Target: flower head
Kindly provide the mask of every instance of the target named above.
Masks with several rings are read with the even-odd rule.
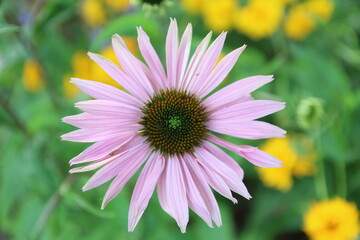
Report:
[[[304,224],[303,229],[308,236],[309,236],[311,240],[351,240],[355,239],[358,234],[360,229],[359,214],[358,210],[355,203],[350,203],[343,199],[337,197],[332,199],[331,199],[320,202],[313,203],[309,210],[305,213],[304,218]]]
[[[43,79],[43,71],[41,66],[37,60],[33,59],[29,59],[24,64],[22,80],[23,78],[23,84],[26,90],[30,91],[31,92],[36,92],[40,90],[42,88],[44,80]]]
[[[215,135],[217,133],[229,135],[240,138],[255,139],[284,136],[285,131],[268,123],[254,120],[285,108],[285,103],[267,100],[254,100],[249,96],[252,91],[273,80],[272,76],[254,76],[235,82],[214,93],[210,94],[227,76],[245,47],[234,50],[217,63],[227,34],[223,33],[208,47],[212,34],[207,35],[198,46],[190,59],[192,27],[189,23],[179,43],[176,20],[171,20],[166,41],[166,73],[148,37],[141,27],[138,28],[138,45],[145,62],[141,62],[130,52],[122,38],[116,34],[113,38],[113,49],[122,68],[100,55],[89,53],[89,56],[127,91],[97,82],[72,78],[73,83],[96,100],[79,102],[75,106],[85,112],[74,116],[65,117],[63,121],[81,129],[63,135],[62,139],[70,141],[95,143],[70,161],[70,165],[85,163],[90,163],[73,169],[69,172],[83,172],[100,168],[82,189],[86,191],[113,179],[103,199],[102,208],[120,192],[128,180],[144,165],[135,187],[131,200],[129,214],[129,232],[133,230],[145,210],[156,186],[160,203],[163,209],[176,220],[183,233],[189,218],[188,209],[189,207],[211,227],[213,221],[217,226],[221,225],[220,211],[210,187],[236,203],[231,191],[238,193],[248,199],[251,198],[243,182],[244,173],[240,166],[226,153],[219,146],[226,148],[238,154],[258,166],[267,167],[280,167],[282,162],[252,146],[240,146],[226,141]]]

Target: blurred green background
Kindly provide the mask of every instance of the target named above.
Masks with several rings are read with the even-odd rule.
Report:
[[[337,196],[360,206],[360,44],[360,2],[348,0],[228,0],[138,1],[130,2],[123,0],[0,0],[0,239],[193,239],[266,240],[309,239],[303,229],[305,215],[312,203]],[[191,214],[186,234],[181,234],[174,220],[161,209],[155,193],[134,233],[127,233],[127,212],[136,177],[131,180],[117,198],[101,212],[100,205],[108,184],[84,193],[80,190],[92,173],[70,175],[68,161],[89,145],[60,141],[60,135],[75,129],[61,122],[62,117],[78,113],[72,104],[88,98],[68,82],[71,76],[115,84],[104,72],[87,58],[86,51],[96,52],[115,60],[114,54],[109,46],[111,37],[115,33],[122,35],[133,53],[141,58],[136,42],[136,26],[143,26],[160,56],[164,60],[164,43],[170,17],[176,17],[181,33],[189,21],[194,25],[193,48],[211,29],[216,37],[223,29],[229,31],[223,55],[246,43],[247,48],[222,86],[248,76],[274,74],[276,80],[254,93],[255,98],[275,99],[287,102],[287,109],[265,119],[287,130],[288,138],[281,140],[255,141],[232,140],[237,143],[256,145],[285,162],[282,170],[258,169],[238,156],[231,154],[245,170],[245,182],[253,198],[249,201],[237,195],[237,206],[216,193],[223,220],[223,227],[211,229],[195,214]]]

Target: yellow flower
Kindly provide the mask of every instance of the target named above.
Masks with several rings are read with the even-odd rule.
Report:
[[[114,10],[117,11],[124,11],[128,9],[129,7],[129,0],[105,0],[105,3]]]
[[[25,63],[24,65],[22,78],[25,89],[29,91],[34,92],[38,91],[42,88],[44,80],[43,77],[43,72],[41,67],[39,63],[34,59],[28,59]]]
[[[312,32],[315,27],[315,23],[311,16],[311,15],[304,5],[300,4],[290,9],[290,12],[286,19],[285,18],[284,29],[285,35],[290,38],[296,40],[302,40],[311,32]]]
[[[304,232],[309,236],[311,240],[355,240],[359,232],[359,213],[355,203],[351,203],[337,197],[332,199],[313,203],[309,210],[305,214],[303,218],[304,223],[303,228]]]
[[[234,0],[210,0],[203,4],[203,19],[206,26],[210,29],[216,32],[219,32],[225,30],[229,30],[232,28],[233,22],[233,17],[236,7],[236,1]]]
[[[311,140],[303,136],[299,137],[294,136],[290,141],[290,137],[282,138],[276,138],[268,140],[261,148],[261,149],[277,158],[283,162],[283,167],[279,168],[257,168],[260,178],[266,186],[283,191],[287,191],[293,186],[293,176],[301,177],[314,174],[315,170],[315,166],[314,162],[316,157],[313,150],[313,146]]]
[[[186,11],[192,14],[197,14],[201,13],[202,10],[204,5],[206,4],[205,1],[207,0],[181,0],[181,4],[185,11]]]
[[[328,21],[333,12],[334,6],[333,2],[330,0],[310,0],[306,2],[305,1],[304,5],[307,10],[324,21]]]
[[[281,1],[275,0],[250,0],[249,4],[237,10],[234,19],[235,20],[234,24],[236,29],[240,32],[255,40],[261,39],[271,35],[276,31],[282,18],[284,10],[284,5]]]
[[[102,0],[83,0],[82,4],[81,5],[81,13],[83,18],[88,25],[92,27],[98,27],[102,25],[106,20],[106,13],[103,5],[101,1]]]

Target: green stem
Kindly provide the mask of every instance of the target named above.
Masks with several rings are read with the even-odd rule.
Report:
[[[66,177],[58,189],[48,201],[36,223],[31,235],[31,239],[39,239],[40,236],[49,218],[55,209],[56,207],[62,199],[63,195],[67,192],[70,186],[71,186],[75,179],[74,175],[68,175],[70,176]]]
[[[328,194],[326,179],[326,175],[325,168],[323,153],[322,148],[321,133],[321,129],[319,128],[317,132],[318,144],[318,153],[319,151],[318,157],[319,155],[317,162],[318,172],[315,177],[315,188],[318,200],[319,199],[326,199],[329,197]]]
[[[347,186],[346,179],[347,179],[345,163],[342,161],[337,161],[335,168],[336,170],[336,175],[337,191],[337,195],[345,199],[346,199],[347,191]]]

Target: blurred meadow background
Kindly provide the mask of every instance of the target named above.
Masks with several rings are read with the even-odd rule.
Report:
[[[360,172],[360,0],[219,0],[145,1],[107,0],[0,0],[0,239],[77,239],[175,239],[242,240],[359,239]],[[238,144],[249,144],[257,146],[284,161],[284,167],[280,169],[258,169],[239,156],[232,155],[245,170],[245,182],[253,198],[249,201],[237,195],[238,205],[216,194],[223,220],[223,227],[211,229],[192,212],[186,234],[181,234],[174,220],[161,209],[155,193],[134,233],[127,233],[127,216],[129,204],[136,177],[131,180],[120,194],[103,211],[99,208],[108,184],[87,192],[82,192],[81,188],[93,173],[87,173],[70,175],[68,161],[89,145],[60,141],[60,135],[75,129],[61,122],[62,117],[79,113],[72,104],[88,98],[69,82],[70,76],[103,82],[122,88],[85,55],[88,50],[117,61],[110,45],[111,37],[115,32],[122,36],[133,53],[141,59],[136,40],[136,26],[143,26],[164,63],[164,43],[170,16],[176,18],[181,32],[189,21],[194,25],[193,47],[211,30],[217,35],[225,29],[228,33],[223,55],[246,43],[247,48],[221,87],[242,78],[254,75],[275,75],[275,81],[255,92],[255,98],[274,99],[286,102],[288,108],[265,119],[287,130],[287,138],[261,141],[232,140]],[[315,224],[328,226],[313,236],[308,231]],[[337,228],[342,230],[335,231],[327,238],[322,235]]]

